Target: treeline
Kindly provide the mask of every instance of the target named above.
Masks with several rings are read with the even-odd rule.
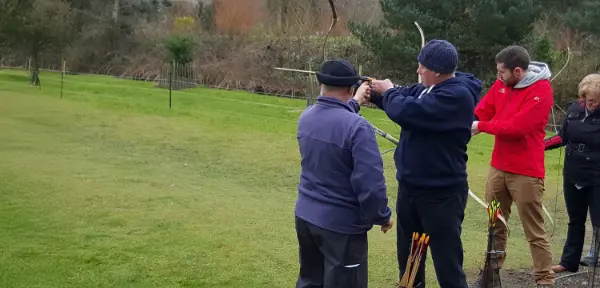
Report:
[[[322,56],[321,46],[332,19],[328,0],[191,0],[185,1],[163,0],[0,0],[0,64],[17,66],[29,65],[34,72],[41,67],[59,69],[65,60],[69,70],[75,72],[108,74],[149,79],[157,78],[165,63],[194,64],[197,77],[212,85],[235,82],[248,89],[277,93],[306,90],[306,75],[274,71],[274,66],[302,69],[318,69]],[[547,62],[555,74],[563,67],[567,58],[567,47],[572,51],[569,65],[554,82],[558,104],[562,106],[575,96],[576,84],[584,75],[597,71],[600,63],[600,27],[595,23],[600,17],[600,1],[586,0],[474,0],[452,1],[392,0],[335,0],[340,20],[328,40],[326,57],[340,57],[349,59],[362,69],[363,73],[379,78],[387,77],[402,83],[415,82],[416,59],[421,43],[414,21],[421,25],[427,39],[442,38],[455,43],[461,56],[460,69],[477,74],[489,84],[495,77],[494,54],[503,47],[512,44],[524,45],[530,50],[535,60]],[[31,73],[33,85],[39,83],[38,73]]]

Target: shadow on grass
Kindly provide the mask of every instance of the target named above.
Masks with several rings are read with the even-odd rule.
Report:
[[[20,75],[10,74],[6,74],[2,77],[8,81],[21,82],[26,83],[30,83],[30,77],[27,75]]]

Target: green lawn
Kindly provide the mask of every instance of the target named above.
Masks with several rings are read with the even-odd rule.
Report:
[[[168,91],[153,88],[153,83],[129,81],[99,76],[65,76],[63,99],[60,99],[60,75],[42,72],[42,89],[30,87],[25,71],[0,70],[0,287],[294,287],[298,267],[298,256],[293,217],[299,171],[299,157],[295,135],[296,121],[305,101],[202,88],[173,93],[173,109],[168,110]],[[394,287],[397,277],[395,230],[385,235],[375,228],[370,234],[370,287]],[[486,243],[486,212],[470,198],[463,232],[466,268],[471,279],[482,265]],[[493,140],[485,134],[472,139],[469,166],[471,189],[482,197]],[[517,214],[513,213],[506,269],[528,269],[532,264]],[[559,150],[547,154],[548,172],[546,202],[556,195],[559,182]],[[557,260],[564,240],[566,216],[561,196],[556,215],[557,227],[552,242]],[[398,136],[398,128],[380,111],[364,108],[363,115],[380,128]],[[395,208],[396,188],[392,152],[384,155],[391,207]],[[391,148],[393,144],[379,137],[382,152]],[[433,268],[428,265],[428,277],[431,284],[435,278]],[[554,204],[547,207],[553,214]]]

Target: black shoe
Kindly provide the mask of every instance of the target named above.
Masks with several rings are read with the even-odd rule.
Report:
[[[593,257],[589,256],[585,256],[587,257],[582,258],[580,262],[580,265],[589,267],[594,265],[592,264],[594,260]],[[597,264],[599,264],[597,260],[596,263],[596,267],[599,267],[600,265]]]

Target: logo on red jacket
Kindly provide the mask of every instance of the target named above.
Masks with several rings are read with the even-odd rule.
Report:
[[[505,88],[501,88],[499,91],[499,93],[500,93],[504,94],[505,92]]]

